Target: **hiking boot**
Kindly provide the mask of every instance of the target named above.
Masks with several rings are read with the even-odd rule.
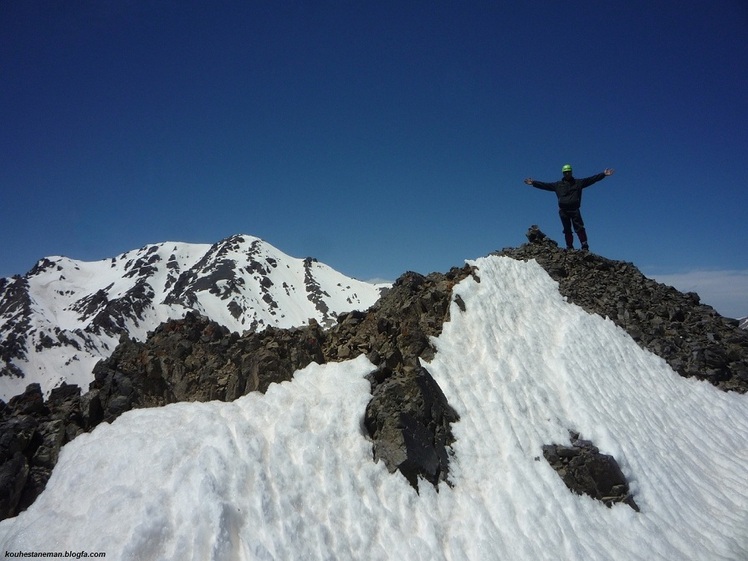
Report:
[[[584,251],[589,251],[589,245],[587,243],[583,243],[581,246],[581,250]]]

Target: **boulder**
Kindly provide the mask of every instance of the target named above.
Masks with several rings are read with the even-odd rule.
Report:
[[[391,473],[399,469],[414,488],[418,489],[418,479],[422,478],[436,486],[440,480],[448,481],[449,447],[454,441],[450,425],[460,418],[447,401],[441,389],[426,369],[420,368],[412,375],[398,373],[387,378],[384,382],[375,385],[374,394],[366,409],[364,423],[374,443],[373,448],[374,459],[383,461]]]
[[[639,508],[630,493],[628,482],[614,457],[600,453],[599,449],[590,441],[581,439],[578,433],[571,433],[571,446],[557,444],[543,445],[543,456],[571,491],[577,494],[584,494],[602,502],[609,507],[617,503],[626,504],[638,512]]]

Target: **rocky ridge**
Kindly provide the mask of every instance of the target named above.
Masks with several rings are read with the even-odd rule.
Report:
[[[438,335],[448,313],[452,286],[471,272],[469,266],[442,274],[405,273],[369,311],[339,314],[337,324],[326,330],[314,319],[307,326],[291,329],[269,328],[240,335],[201,315],[189,311],[183,319],[166,322],[153,331],[143,343],[123,335],[112,355],[96,365],[88,393],[82,394],[79,386],[65,385],[53,391],[46,403],[38,383],[30,385],[24,393],[0,405],[0,516],[5,519],[28,507],[44,487],[62,445],[103,422],[110,422],[129,409],[159,406],[179,401],[233,400],[252,391],[265,391],[271,383],[290,380],[294,372],[314,361],[320,363],[351,359],[365,352],[376,368],[370,375],[373,396],[365,413],[365,423],[373,441],[373,456],[385,463],[391,471],[400,470],[415,487],[419,477],[435,484],[448,478],[448,446],[453,440],[449,425],[458,418],[427,371],[420,366],[418,359],[434,356],[429,337]]]
[[[46,402],[39,386],[30,385],[25,393],[0,406],[0,517],[12,516],[27,507],[43,489],[62,445],[102,422],[111,422],[131,408],[160,406],[178,401],[232,400],[252,391],[265,391],[271,383],[290,380],[294,372],[313,361],[320,363],[350,359],[364,353],[375,366],[369,377],[373,394],[364,414],[364,424],[371,439],[373,460],[383,461],[391,472],[399,471],[417,490],[420,483],[449,482],[450,446],[454,440],[450,425],[459,418],[419,359],[431,360],[435,352],[429,338],[440,335],[443,323],[449,319],[453,286],[470,274],[480,281],[476,272],[468,265],[440,274],[405,273],[370,309],[340,314],[335,325],[324,329],[316,320],[296,329],[271,328],[241,335],[195,312],[158,326],[143,343],[123,335],[113,354],[94,368],[94,380],[85,394],[76,386],[64,385],[54,390]],[[643,346],[665,358],[682,375],[703,378],[723,390],[745,392],[748,387],[745,366],[748,359],[748,334],[707,306],[699,304],[697,295],[684,294],[645,278],[632,264],[614,261],[589,253],[564,251],[534,227],[528,233],[529,244],[496,252],[515,259],[535,259],[559,284],[559,290],[577,305],[615,321]],[[587,494],[610,505],[621,502],[637,508],[614,458],[600,454],[599,450],[570,427],[571,443],[547,443],[542,456],[553,467],[572,492]],[[464,310],[464,303],[456,299],[457,309]]]
[[[530,242],[517,248],[507,248],[495,254],[526,261],[533,259],[546,270],[551,277],[559,283],[559,291],[566,298],[586,311],[609,319],[625,330],[640,346],[665,359],[672,368],[682,376],[705,380],[722,389],[745,393],[748,389],[748,332],[739,328],[739,321],[721,316],[710,306],[702,304],[697,293],[682,293],[672,287],[647,278],[631,263],[612,260],[589,252],[561,250],[556,243],[534,226],[526,233]]]

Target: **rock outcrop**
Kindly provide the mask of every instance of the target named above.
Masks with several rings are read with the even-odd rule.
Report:
[[[45,403],[39,384],[31,384],[24,393],[14,397],[6,404],[0,401],[0,515],[2,519],[12,516],[28,507],[44,489],[63,445],[85,431],[95,426],[86,415],[87,405],[81,398],[80,388],[72,385],[63,385],[53,390]]]
[[[570,433],[570,445],[552,444],[543,446],[543,455],[545,459],[556,471],[568,488],[576,494],[584,494],[602,502],[609,507],[617,503],[625,503],[638,512],[639,508],[631,495],[628,483],[617,461],[610,455],[601,454],[598,448],[591,441],[581,439],[579,433]]]
[[[722,317],[712,307],[700,303],[697,293],[681,293],[674,288],[647,278],[631,263],[612,260],[589,252],[564,250],[534,226],[526,233],[530,242],[517,248],[507,248],[496,254],[526,261],[533,259],[546,270],[551,277],[559,283],[559,291],[570,301],[588,312],[608,318],[626,331],[639,345],[666,360],[671,367],[682,376],[706,380],[722,389],[745,393],[748,389],[748,332],[739,328],[739,321]]]

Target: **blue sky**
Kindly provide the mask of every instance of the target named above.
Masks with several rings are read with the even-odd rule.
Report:
[[[111,0],[0,2],[0,277],[26,273],[41,256],[60,255],[86,260],[102,259],[158,241],[213,243],[236,232],[256,235],[295,257],[313,256],[352,277],[392,280],[405,271],[442,271],[500,248],[524,243],[526,229],[533,223],[557,240],[562,239],[554,195],[523,185],[525,176],[547,181],[560,179],[560,166],[568,161],[582,178],[613,166],[617,173],[586,190],[582,209],[593,252],[634,263],[648,275],[682,280],[725,315],[748,316],[748,186],[745,182],[748,144],[748,7],[743,0],[688,1],[472,2],[442,1],[273,1]]]

